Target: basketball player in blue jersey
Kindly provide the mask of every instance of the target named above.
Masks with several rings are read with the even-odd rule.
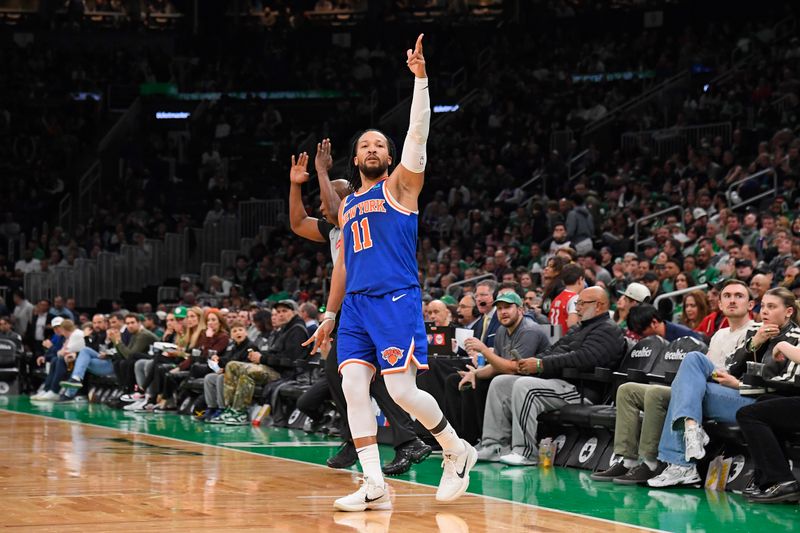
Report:
[[[348,421],[364,476],[360,490],[335,501],[334,508],[344,511],[385,510],[393,506],[382,474],[376,437],[378,427],[370,404],[369,385],[379,371],[383,376],[389,393],[397,404],[417,419],[430,431],[442,447],[444,471],[436,495],[437,501],[452,501],[465,493],[469,483],[469,473],[478,458],[475,449],[455,433],[432,396],[416,387],[416,371],[427,369],[427,338],[423,320],[421,294],[417,274],[416,250],[418,227],[418,197],[423,186],[427,141],[431,112],[421,34],[413,50],[407,50],[407,65],[415,77],[409,128],[399,164],[389,176],[393,152],[388,138],[378,130],[368,130],[357,138],[351,159],[358,172],[353,174],[355,192],[346,197],[339,208],[340,252],[334,267],[325,318],[314,336],[305,344],[326,342],[334,326],[335,313],[341,308],[338,336],[338,361],[348,408]]]

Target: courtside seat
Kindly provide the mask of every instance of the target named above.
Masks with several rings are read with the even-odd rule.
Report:
[[[185,386],[187,389],[193,392],[204,392],[204,378],[193,378],[188,380]]]
[[[616,415],[617,411],[615,406],[605,405],[600,405],[596,406],[592,406],[589,417],[589,425],[593,428],[603,428],[611,430],[615,428]]]
[[[681,364],[687,353],[694,351],[706,353],[708,348],[706,344],[692,337],[686,336],[672,341],[663,353],[656,361],[647,377],[651,382],[667,384],[671,384]]]
[[[539,415],[537,420],[541,423],[553,424],[557,424],[560,422],[561,412],[560,410],[556,410],[545,412]]]
[[[0,339],[0,394],[18,393],[18,377],[19,373],[18,366],[18,357],[21,356],[21,347],[11,340],[6,338]]]
[[[87,376],[90,376],[90,380],[92,385],[104,388],[114,388],[119,386],[119,384],[116,375],[100,376],[87,373]]]
[[[563,424],[568,424],[580,427],[590,427],[590,419],[592,408],[597,406],[581,404],[570,404],[562,407],[558,410],[559,414],[559,421]]]
[[[310,388],[310,385],[297,383],[287,383],[280,388],[279,395],[284,398],[294,400],[294,404],[300,396]]]
[[[629,382],[648,383],[647,374],[651,372],[656,363],[663,355],[670,344],[660,336],[653,335],[642,339],[629,349],[626,355],[620,363],[618,371],[614,372],[614,377],[625,382]]]
[[[738,425],[738,424],[720,422],[710,419],[708,419],[703,421],[703,426],[711,439],[718,440],[740,444],[744,443],[744,437]]]

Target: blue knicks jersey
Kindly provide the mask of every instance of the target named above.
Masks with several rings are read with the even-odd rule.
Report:
[[[410,287],[419,287],[416,254],[418,223],[418,214],[403,207],[391,196],[386,185],[386,180],[382,180],[366,192],[349,194],[340,207],[342,237],[340,253],[344,253],[344,260],[346,268],[346,293],[351,294],[357,293],[372,296],[379,296]]]

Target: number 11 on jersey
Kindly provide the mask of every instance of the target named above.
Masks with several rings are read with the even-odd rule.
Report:
[[[359,221],[352,222],[351,227],[351,231],[353,235],[353,243],[354,253],[357,253],[365,249],[371,248],[373,244],[371,238],[368,218],[363,218],[360,222],[361,231],[359,231]]]

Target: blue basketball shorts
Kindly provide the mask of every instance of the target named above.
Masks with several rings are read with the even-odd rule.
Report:
[[[400,373],[406,371],[412,363],[419,371],[428,369],[427,355],[428,345],[422,310],[421,292],[419,288],[408,288],[377,297],[360,294],[346,294],[342,306],[337,341],[339,373],[346,364],[355,363],[371,366],[382,374]]]

